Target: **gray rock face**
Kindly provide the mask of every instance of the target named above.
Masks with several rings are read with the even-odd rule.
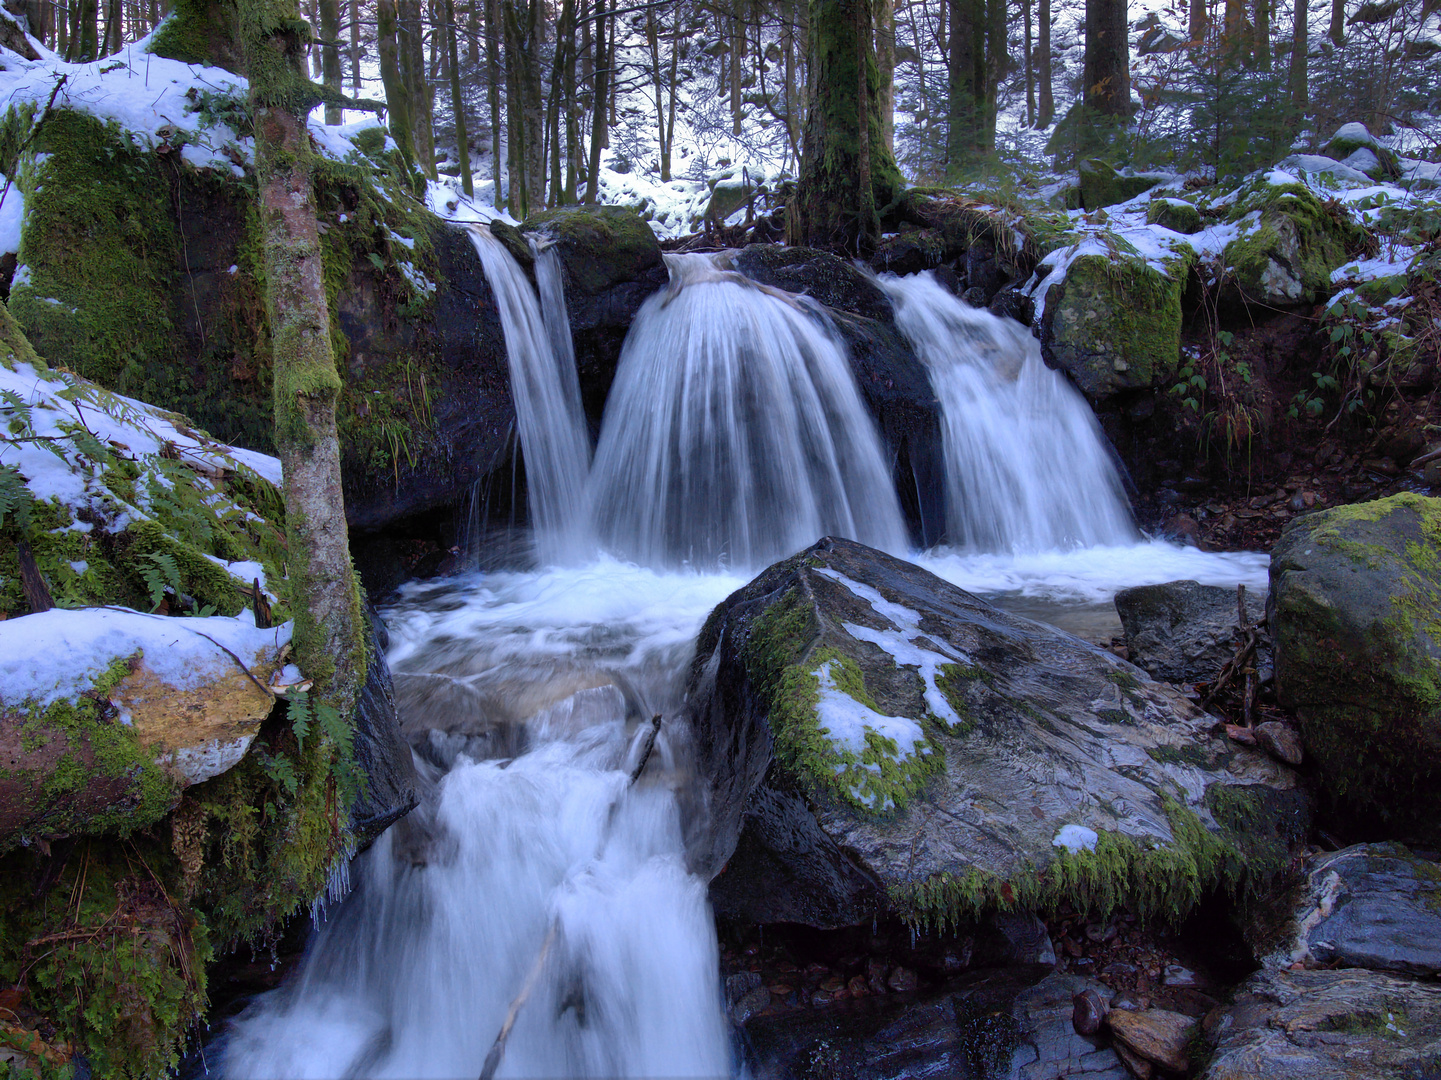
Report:
[[[1212,680],[1235,652],[1234,630],[1239,626],[1236,590],[1202,585],[1194,581],[1180,581],[1123,589],[1115,595],[1115,605],[1123,625],[1130,661],[1148,672],[1154,678],[1172,682],[1194,682]],[[1248,592],[1246,599],[1248,619],[1254,624],[1264,613],[1266,593],[1262,591],[1259,596]],[[1270,657],[1262,657],[1263,666]]]
[[[1336,971],[1260,971],[1244,983],[1233,1004],[1207,1018],[1206,1033],[1216,1052],[1201,1075],[1204,1080],[1394,1080],[1423,1080],[1441,1073],[1441,985],[1384,973],[1356,969]]]
[[[1070,897],[1183,911],[1216,879],[1222,850],[1256,868],[1279,862],[1308,813],[1290,770],[1209,733],[1213,722],[1175,691],[1110,655],[1052,628],[1010,615],[908,563],[845,540],[829,539],[767,571],[716,609],[702,632],[689,695],[701,764],[711,779],[709,841],[691,850],[697,869],[710,874],[717,913],[759,922],[791,921],[832,927],[863,922],[882,906],[914,919],[956,918],[1008,895],[1045,897],[1044,870],[1067,882]]]
[[[1359,845],[1313,858],[1305,868],[1302,883],[1288,899],[1288,912],[1281,928],[1279,944],[1272,946],[1263,961],[1271,967],[1289,967],[1292,963],[1365,968],[1430,976],[1441,974],[1441,864],[1417,857],[1400,844]]]
[[[1078,1036],[1071,1023],[1072,995],[1091,987],[1109,998],[1110,991],[1100,983],[1073,976],[1046,975],[1043,967],[1018,967],[967,974],[932,992],[867,998],[833,1005],[808,1013],[755,1017],[746,1022],[751,1073],[758,1080],[795,1080],[830,1077],[852,1080],[918,1080],[922,1078],[1015,1078],[1019,1080],[1059,1080],[1063,1077],[1083,1077],[1087,1080],[1128,1080],[1129,1075],[1103,1036]]]
[[[1345,807],[1375,814],[1427,841],[1441,837],[1441,726],[1441,572],[1435,555],[1441,539],[1441,500],[1405,493],[1381,500],[1337,508],[1297,519],[1288,525],[1272,554],[1268,616],[1274,644],[1276,689],[1281,704],[1296,713],[1306,753],[1318,763],[1325,777],[1327,794]]]

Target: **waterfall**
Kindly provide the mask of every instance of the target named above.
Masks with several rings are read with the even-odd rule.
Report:
[[[1111,453],[1088,403],[1059,373],[1044,366],[1037,340],[1020,324],[965,305],[927,273],[904,278],[884,274],[880,282],[895,304],[897,323],[927,368],[943,414],[943,443],[947,474],[947,527],[951,544],[974,552],[1019,553],[1133,543],[1139,540]]]
[[[759,568],[828,534],[842,535],[882,549],[903,551],[907,537],[876,428],[861,402],[843,345],[820,308],[803,299],[756,284],[729,268],[724,256],[667,255],[670,288],[646,300],[627,335],[605,412],[588,492],[596,536],[612,551],[646,565],[724,565]]]
[[[614,562],[586,568],[552,567],[529,573],[502,572],[413,584],[386,613],[397,700],[407,725],[423,732],[418,764],[437,781],[434,795],[356,861],[356,888],[314,937],[300,968],[280,990],[257,998],[216,1047],[224,1080],[409,1080],[476,1077],[522,988],[536,975],[504,1048],[499,1078],[725,1077],[733,1074],[729,1031],[721,998],[718,946],[703,879],[687,871],[679,793],[692,780],[679,713],[691,641],[706,613],[744,581],[724,576],[665,575]],[[644,770],[632,785],[653,712],[667,716]]]
[[[541,251],[536,263],[546,311],[518,263],[485,226],[473,226],[470,232],[497,302],[506,345],[512,392],[525,467],[530,517],[540,558],[547,562],[573,561],[586,555],[583,531],[584,490],[590,461],[589,435],[583,412],[555,252]]]

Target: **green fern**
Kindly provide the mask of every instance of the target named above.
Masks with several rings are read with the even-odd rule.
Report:
[[[287,696],[288,712],[299,750],[303,750],[305,740],[309,733],[314,717],[314,713],[307,694],[299,692]]]
[[[22,531],[29,527],[33,499],[24,478],[17,469],[11,466],[0,466],[0,526],[5,525],[7,517],[12,518]]]
[[[181,584],[179,568],[173,556],[164,552],[152,552],[142,557],[152,565],[141,565],[141,574],[149,592],[153,611],[158,610],[165,598],[167,591],[172,592],[178,598],[181,592]]]

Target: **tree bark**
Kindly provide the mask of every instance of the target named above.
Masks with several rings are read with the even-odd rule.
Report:
[[[1131,111],[1130,94],[1127,0],[1086,0],[1084,84],[1086,105],[1100,113],[1112,116],[1129,116]]]
[[[500,88],[501,72],[500,45],[501,36],[498,0],[484,0],[486,51],[486,78],[488,103],[491,121],[492,139],[493,204],[498,210],[503,204],[502,154],[501,150],[502,112]]]
[[[396,142],[408,169],[415,168],[416,154],[408,89],[401,74],[400,57],[401,52],[398,31],[398,18],[395,0],[376,0],[378,56],[381,76],[386,98],[390,133]]]
[[[967,168],[985,144],[983,134],[985,123],[985,0],[948,0],[949,30],[947,169],[951,172]]]
[[[1292,109],[1299,113],[1307,109],[1309,102],[1308,98],[1307,71],[1309,42],[1308,37],[1308,7],[1307,0],[1294,0],[1293,31],[1293,39],[1288,82]]]
[[[340,0],[318,0],[320,36],[326,44],[321,45],[322,84],[340,94],[343,90],[343,78],[339,45],[340,31]],[[327,103],[324,112],[324,122],[328,125],[339,125],[342,121],[342,111],[340,107]]]
[[[1344,21],[1345,9],[1344,0],[1331,0],[1330,22],[1328,32],[1328,38],[1339,48],[1345,45]]]
[[[458,160],[464,195],[474,197],[473,179],[471,174],[465,104],[462,88],[459,65],[454,0],[444,0],[444,8],[449,66],[449,77],[458,153]]]
[[[987,30],[985,76],[985,105],[983,137],[983,148],[987,151],[993,151],[995,147],[999,102],[999,86],[1009,70],[1007,0],[987,0]]]
[[[1026,122],[1028,127],[1033,127],[1035,123],[1036,103],[1033,70],[1032,0],[1022,0],[1024,27],[1024,74],[1027,117]]]
[[[425,61],[423,40],[424,28],[421,16],[420,0],[399,0],[398,7],[400,22],[400,71],[410,108],[412,132],[417,163],[426,176],[433,180],[438,176],[435,165],[433,122],[430,93],[425,76]]]
[[[350,46],[349,54],[351,69],[351,82],[353,95],[359,97],[362,91],[361,58],[361,21],[360,0],[349,0]]]
[[[869,0],[814,0],[810,10],[808,45],[808,108],[805,126],[801,173],[796,196],[788,209],[787,232],[789,242],[865,255],[872,251],[880,229],[878,211],[891,205],[901,188],[900,174],[881,136],[878,94],[879,77],[874,63],[872,12]]]
[[[887,150],[894,155],[894,121],[896,40],[895,25],[895,0],[876,0],[876,21],[875,42],[876,62],[879,79],[879,109],[881,121],[881,135]]]
[[[367,669],[366,629],[348,547],[335,414],[341,385],[332,350],[323,261],[312,181],[314,157],[305,118],[317,98],[302,69],[308,28],[300,19],[295,0],[240,0],[240,36],[250,80],[267,309],[271,333],[275,414],[275,442],[283,468],[288,548],[287,583],[294,621],[293,644],[297,664],[314,682],[312,699],[334,707],[341,716],[350,718]]]
[[[593,107],[590,154],[587,173],[588,179],[584,203],[592,206],[597,202],[601,153],[606,143],[609,65],[606,44],[607,0],[597,0],[595,26],[593,36],[595,45]]]
[[[1207,0],[1190,0],[1189,11],[1189,32],[1190,40],[1193,45],[1199,45],[1204,40],[1209,23],[1209,16],[1207,6]]]
[[[1272,54],[1270,20],[1270,0],[1254,0],[1254,25],[1253,36],[1254,60],[1257,68],[1264,71],[1270,71],[1272,67]]]
[[[1053,93],[1052,62],[1050,32],[1051,28],[1051,0],[1039,0],[1038,18],[1039,22],[1038,42],[1037,44],[1039,64],[1038,77],[1039,83],[1037,127],[1043,129],[1049,126],[1054,117],[1055,111]]]

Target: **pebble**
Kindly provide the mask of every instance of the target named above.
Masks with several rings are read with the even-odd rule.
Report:
[[[1256,741],[1264,750],[1274,758],[1292,766],[1299,766],[1303,759],[1303,750],[1298,733],[1289,725],[1279,721],[1267,721],[1257,726],[1255,730]]]
[[[1150,1009],[1142,1011],[1115,1011],[1110,1014],[1109,1022],[1112,1033],[1116,1040],[1137,1055],[1155,1063],[1172,1072],[1185,1072],[1189,1070],[1188,1047],[1197,1028],[1197,1021],[1185,1015],[1161,1009]]]
[[[1076,1033],[1083,1035],[1095,1035],[1105,1022],[1109,1010],[1107,1003],[1095,989],[1088,989],[1073,996],[1072,1025]]]
[[[891,970],[886,980],[886,985],[896,992],[902,992],[914,990],[918,987],[918,978],[916,972],[898,965]]]

